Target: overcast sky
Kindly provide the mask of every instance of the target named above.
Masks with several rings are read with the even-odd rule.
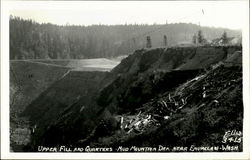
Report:
[[[224,27],[234,29],[241,29],[244,22],[243,18],[247,15],[247,10],[248,8],[247,1],[208,1],[204,2],[198,1],[189,2],[187,1],[183,2],[175,1],[158,1],[154,2],[150,1],[140,1],[136,2],[132,1],[114,1],[110,2],[106,1],[96,2],[98,1],[72,2],[50,2],[36,2],[23,4],[12,7],[14,8],[11,12],[12,15],[21,17],[27,19],[32,19],[40,23],[44,22],[48,22],[61,25],[70,24],[81,25],[104,24],[108,24],[112,25],[119,24],[135,24],[133,23],[142,24],[151,24],[155,23],[159,24],[172,23],[186,22],[189,23],[199,24],[203,26]]]

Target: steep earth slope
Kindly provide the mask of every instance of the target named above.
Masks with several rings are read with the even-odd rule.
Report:
[[[54,145],[60,143],[61,141],[69,143],[73,141],[69,137],[73,138],[79,135],[85,135],[89,133],[86,129],[89,125],[97,125],[94,123],[98,120],[96,116],[98,111],[99,113],[102,108],[96,108],[96,104],[95,102],[96,96],[99,91],[100,85],[101,80],[106,76],[107,72],[93,71],[90,72],[86,71],[70,71],[69,73],[57,81],[53,84],[36,99],[24,110],[22,116],[29,118],[32,128],[35,132],[33,135],[33,142],[34,144],[38,138],[40,144],[45,144],[47,145],[52,144]],[[48,130],[54,135],[47,135],[50,137],[46,137],[47,133],[43,135],[44,131]],[[54,123],[58,125],[57,128],[53,127]]]
[[[64,60],[34,59],[32,60],[10,60],[10,65],[10,123],[11,145],[13,150],[18,151],[22,150],[23,145],[27,144],[30,140],[31,125],[29,120],[25,117],[20,117],[20,114],[36,98],[40,100],[35,103],[28,113],[34,117],[38,115],[39,118],[34,118],[38,123],[42,121],[52,120],[54,111],[57,112],[57,111],[79,99],[81,95],[87,94],[88,96],[92,97],[89,89],[92,86],[97,87],[96,82],[101,79],[102,75],[107,74],[102,72],[101,73],[97,72],[91,73],[87,71],[108,71],[118,64],[120,60],[96,59],[70,60]],[[57,92],[49,93],[47,97],[40,98],[40,94],[50,87],[52,85],[54,87]],[[47,115],[35,112],[41,110],[45,113],[49,113]],[[56,86],[52,84],[61,79]],[[88,103],[86,98],[84,98],[84,104]],[[62,105],[56,105],[58,101]],[[46,121],[40,124],[46,125]],[[45,108],[49,106],[54,109]],[[76,70],[83,71],[87,72],[79,72]],[[56,108],[57,106],[61,106],[60,108]],[[101,75],[96,77],[95,75]]]
[[[139,50],[125,59],[121,61],[121,63],[110,72],[114,77],[114,81],[103,89],[98,99],[99,105],[112,108],[117,106],[125,110],[127,106],[133,107],[138,106],[154,96],[158,92],[160,93],[168,88],[173,87],[173,88],[190,78],[194,77],[200,70],[207,69],[213,65],[221,61],[225,61],[229,62],[234,57],[241,57],[241,48],[237,46],[231,46],[225,47],[219,46],[221,47],[193,47],[173,48],[163,49],[165,48],[160,48],[152,50]]]
[[[70,68],[52,65],[31,62],[29,61],[17,61],[11,60],[10,63],[10,136],[11,146],[14,147],[14,150],[19,150],[20,146],[25,145],[29,142],[30,137],[29,122],[26,118],[20,117],[19,115],[25,108],[28,105],[36,98],[54,82],[69,71]]]
[[[166,152],[171,152],[174,146],[185,146],[186,148],[177,151],[183,152],[188,151],[215,151],[213,150],[207,149],[218,145],[218,151],[232,151],[227,146],[228,144],[235,147],[235,151],[242,151],[242,135],[243,113],[242,86],[242,67],[237,65],[226,67],[223,63],[207,72],[203,73],[191,80],[184,83],[171,91],[165,92],[158,97],[152,99],[150,102],[143,104],[143,107],[139,108],[135,114],[125,114],[119,115],[124,118],[121,131],[108,137],[104,137],[91,143],[91,146],[109,146],[115,148],[119,146],[128,147],[133,146],[148,147],[146,146],[157,147],[160,145],[172,148]],[[229,131],[237,131],[238,137],[236,136],[237,141],[226,139],[225,141],[225,133]]]
[[[236,96],[240,96],[241,72],[241,68],[228,68],[218,67],[223,61],[239,59],[241,48],[238,46],[230,46],[224,47],[220,46],[218,47],[193,47],[144,50],[139,50],[125,59],[115,68],[109,73],[86,73],[94,76],[88,80],[95,80],[92,82],[85,81],[81,83],[85,73],[78,72],[76,79],[67,76],[55,83],[29,106],[23,114],[28,116],[33,124],[37,124],[29,150],[37,151],[37,145],[55,146],[66,145],[78,145],[83,146],[89,144],[96,146],[116,146],[116,144],[133,144],[131,140],[136,139],[137,145],[144,146],[147,144],[159,144],[160,139],[156,138],[154,142],[150,134],[155,135],[161,133],[159,137],[164,138],[168,136],[173,138],[166,139],[166,143],[173,144],[186,143],[186,145],[196,143],[195,139],[200,136],[198,132],[208,128],[198,128],[204,125],[191,125],[197,121],[205,117],[209,118],[211,115],[203,115],[209,112],[213,104],[225,100],[225,104],[215,110],[214,120],[203,123],[219,123],[217,127],[221,127],[222,122],[221,117],[224,110],[231,113],[231,111],[223,107],[230,107],[232,101],[234,101]],[[146,117],[150,114],[152,119],[151,111],[141,110],[141,108],[150,108],[153,110],[158,107],[157,111],[162,113],[156,116],[155,126],[147,127],[153,131],[143,133],[139,130],[135,130],[128,127],[129,130],[120,130],[119,118],[123,117],[128,120],[132,117],[136,118],[138,113]],[[165,106],[165,102],[155,103],[161,98],[166,99],[170,95],[177,93],[178,103],[186,104],[178,109],[173,106],[163,111],[160,107]],[[210,98],[203,97],[203,81],[206,81],[208,87],[222,87],[218,92],[213,90],[211,95],[216,101],[212,103]],[[239,114],[235,114],[236,119],[232,119],[232,127],[235,123],[239,123],[239,131],[242,124],[242,98],[237,101],[240,107],[231,109],[239,111]],[[183,127],[188,126],[188,122],[194,129],[177,130],[178,136],[172,135],[177,123]],[[192,132],[193,136],[187,135],[186,139],[177,139],[186,133],[181,132]],[[204,77],[199,80],[200,84],[196,84],[194,80],[188,83],[191,79],[200,77]],[[236,83],[236,88],[232,87],[232,94],[228,88],[232,83]],[[220,99],[221,95],[226,96],[229,92],[230,98]],[[218,84],[213,80],[212,76],[218,76]],[[225,81],[229,80],[231,84],[223,87]],[[171,123],[172,129],[165,126],[165,123]],[[229,74],[231,69],[234,71],[231,76],[227,77],[225,75]],[[186,98],[189,90],[191,94],[191,99]],[[217,132],[222,132],[231,127],[225,126],[225,128]],[[188,117],[186,123],[182,122],[184,117]],[[150,139],[143,144],[143,138]],[[160,121],[170,118],[170,121],[162,122]],[[179,87],[183,88],[178,95]],[[127,136],[123,131],[131,133]],[[169,103],[177,104],[173,100]],[[203,107],[203,103],[207,104],[207,107]],[[202,113],[198,112],[201,107]],[[179,113],[173,114],[175,110]],[[162,114],[167,111],[169,114]],[[82,74],[83,77],[77,77]],[[187,144],[184,140],[188,140]]]
[[[99,80],[103,79],[103,77],[108,73],[104,72],[100,72],[96,71],[92,72],[70,71],[69,73],[57,81],[53,84],[44,92],[27,107],[24,112],[23,116],[29,115],[30,119],[32,120],[32,124],[37,123],[35,124],[45,125],[56,120],[58,117],[56,116],[63,112],[67,113],[68,110],[73,109],[70,107],[74,107],[74,104],[81,100],[83,109],[88,107],[88,105],[95,101],[95,95],[99,90]]]
[[[31,62],[29,61],[10,61],[10,80],[11,96],[10,94],[11,100],[11,106],[13,106],[17,105],[19,106],[14,108],[16,109],[20,108],[21,110],[24,109],[20,107],[24,107],[28,104],[36,97],[45,90],[45,89],[62,76],[70,69],[66,67],[65,67],[49,65]]]

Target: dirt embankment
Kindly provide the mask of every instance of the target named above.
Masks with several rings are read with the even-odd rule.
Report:
[[[176,48],[178,47],[168,48],[160,48],[149,50],[144,49],[135,51],[135,53],[122,60],[120,64],[111,71],[117,74],[127,73],[125,74],[143,72],[150,70],[163,70],[167,71],[172,70],[181,70],[202,69],[208,67],[221,61],[225,60],[232,55],[237,51],[241,51],[241,46],[209,46],[203,47],[184,47]],[[240,54],[236,57],[242,57]]]
[[[54,83],[28,106],[26,108],[21,116],[28,117],[31,122],[32,127],[36,130],[32,134],[32,143],[39,141],[40,144],[53,145],[60,143],[62,141],[68,143],[72,141],[69,137],[77,137],[82,134],[83,135],[89,133],[86,129],[90,121],[91,127],[94,126],[97,119],[96,115],[100,108],[96,108],[95,98],[100,88],[100,83],[102,79],[106,76],[107,72],[91,71],[92,72],[80,71],[70,71],[69,73]],[[43,134],[45,130],[47,133]]]
[[[166,48],[161,48],[149,50],[139,50],[125,59],[121,61],[121,63],[111,71],[114,80],[101,91],[98,101],[99,105],[111,108],[112,113],[118,110],[135,109],[156,95],[160,93],[174,88],[191,78],[195,77],[200,71],[209,69],[212,66],[225,61],[229,62],[233,64],[241,65],[239,62],[241,58],[241,48],[237,46],[231,46],[225,47],[219,46],[221,47],[192,47],[172,48],[164,49]],[[233,61],[236,59],[237,57],[237,62]]]
[[[32,147],[35,149],[37,145],[55,146],[65,144],[92,144],[102,137],[112,137],[119,128],[116,118],[117,115],[132,115],[137,114],[140,108],[165,94],[174,92],[182,85],[186,82],[220,65],[217,64],[229,59],[233,55],[236,50],[241,52],[241,48],[236,46],[229,47],[193,47],[144,50],[138,50],[133,54],[122,60],[122,62],[109,73],[104,74],[100,73],[96,74],[93,72],[84,73],[80,72],[72,72],[72,76],[67,76],[57,82],[37,98],[26,111],[26,115],[29,115],[32,121],[40,121],[41,125],[34,134]],[[188,101],[190,110],[183,110],[185,113],[171,117],[176,119],[173,124],[187,115],[193,113],[192,109],[197,110],[191,106],[202,105],[195,98],[199,94],[197,90],[190,88],[190,92],[193,92],[194,97],[192,101]],[[231,70],[222,69],[215,72],[209,72],[207,81],[216,82],[211,78],[215,75],[211,74],[216,72],[222,79],[224,74]],[[150,140],[144,143],[138,140],[138,145],[145,145],[150,143],[158,145],[158,141]],[[131,144],[132,139],[142,138],[144,137],[136,136],[125,140],[124,144]],[[153,134],[162,133],[164,129],[156,127],[158,131]],[[198,115],[193,120],[195,121],[205,115]],[[142,134],[147,138],[149,131]],[[194,126],[194,132],[197,132],[197,126]],[[212,96],[220,95],[219,91]],[[221,114],[215,114],[216,119]],[[115,146],[116,142],[108,144]],[[148,105],[153,109],[155,105]],[[172,136],[172,140],[176,140],[176,137]],[[221,91],[228,89],[222,87]],[[198,88],[204,86],[201,83]],[[203,102],[211,104],[207,100]],[[170,115],[159,115],[164,117]],[[160,137],[166,138],[164,134]],[[218,86],[224,85],[221,82]],[[104,142],[99,144],[103,146]],[[168,133],[173,134],[170,130]],[[182,140],[177,142],[183,143]],[[236,83],[240,83],[239,79]],[[228,100],[227,104],[231,104]],[[36,112],[40,114],[32,114]],[[236,72],[241,72],[236,69]],[[220,75],[220,70],[223,75]]]
[[[100,72],[96,71],[90,72],[74,71],[70,71],[69,73],[57,81],[53,84],[27,107],[24,112],[22,116],[29,116],[32,123],[39,123],[43,125],[47,125],[48,123],[57,119],[57,116],[74,106],[75,103],[79,101],[83,102],[82,105],[83,106],[90,104],[93,100],[99,88],[99,82],[106,74],[106,72]]]
[[[199,147],[224,146],[229,145],[234,146],[238,149],[235,151],[242,151],[242,138],[243,116],[242,83],[242,66],[234,66],[226,67],[223,64],[190,80],[171,91],[167,91],[159,96],[154,98],[149,102],[144,104],[132,115],[127,113],[119,116],[124,118],[123,125],[124,128],[108,137],[104,137],[100,140],[91,142],[93,146],[101,146],[103,145],[118,148],[118,146],[128,147],[133,146],[148,147],[146,146],[157,147],[159,145],[171,147],[178,146],[183,146],[189,148],[193,145],[198,149],[194,151],[200,152]],[[233,141],[225,138],[225,133],[236,131],[239,135],[235,137]],[[218,151],[226,152],[220,147]]]
[[[66,73],[69,69],[70,68],[62,67],[45,65],[37,63],[35,63],[27,61],[10,61],[10,96],[11,106],[15,109],[20,109],[21,111],[33,100],[53,83]]]
[[[10,120],[10,140],[12,149],[16,151],[22,150],[22,147],[27,144],[30,140],[30,128],[28,119],[19,115],[25,108],[28,105],[35,99],[53,83],[57,80],[62,76],[68,72],[69,68],[57,66],[46,65],[38,63],[35,63],[27,61],[10,61]]]

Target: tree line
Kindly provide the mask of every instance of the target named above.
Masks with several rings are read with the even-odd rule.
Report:
[[[151,46],[154,47],[161,47],[166,45],[171,46],[179,43],[186,42],[192,43],[193,39],[193,34],[202,28],[203,36],[207,39],[219,38],[225,29],[228,35],[233,36],[241,36],[241,31],[218,28],[200,27],[194,24],[179,23],[173,24],[156,24],[152,25],[142,24],[116,25],[93,25],[89,26],[77,25],[64,25],[62,26],[49,23],[38,23],[32,20],[28,20],[17,17],[10,16],[9,25],[10,23],[10,59],[71,59],[94,58],[104,58],[113,57],[130,54],[136,49],[144,48],[147,44],[147,39],[145,38],[150,36]]]

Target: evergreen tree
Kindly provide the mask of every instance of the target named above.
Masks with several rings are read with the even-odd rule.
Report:
[[[158,24],[152,25],[143,24],[129,25],[116,25],[112,26],[104,25],[80,26],[70,25],[61,26],[48,23],[40,24],[30,20],[25,20],[18,17],[10,16],[9,27],[9,39],[10,59],[24,59],[43,58],[47,59],[74,58],[97,58],[106,57],[106,58],[114,56],[125,55],[131,53],[135,50],[145,47],[145,34],[150,34],[147,47],[152,47],[152,41],[154,42],[154,46],[157,47],[164,45],[172,46],[177,44],[185,39],[183,35],[188,35],[188,40],[192,41],[193,31],[199,29],[199,26],[192,24],[178,23],[180,24],[168,24],[168,28]],[[213,39],[220,36],[224,29],[202,28],[203,31],[206,32],[210,39]],[[226,30],[228,34],[239,38],[241,35],[239,31]],[[201,31],[199,32],[200,38],[197,37],[196,43],[206,43]],[[167,36],[162,38],[164,32]]]

